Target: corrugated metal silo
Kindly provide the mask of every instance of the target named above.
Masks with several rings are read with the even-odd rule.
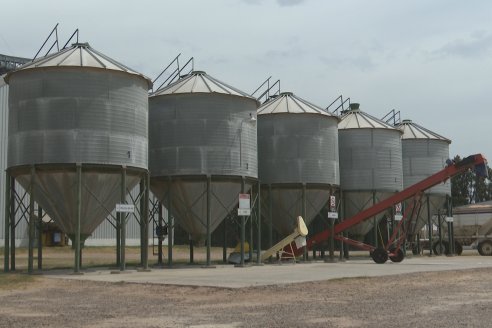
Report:
[[[73,239],[80,219],[81,242],[89,236],[121,199],[122,176],[126,176],[126,188],[132,189],[147,172],[148,122],[148,90],[151,84],[147,78],[90,47],[87,43],[77,43],[56,53],[29,63],[8,74],[5,79],[9,86],[9,116],[8,171],[26,190],[30,190],[34,198],[64,232]],[[81,213],[77,215],[78,201]]]
[[[241,191],[244,180],[246,192],[258,178],[257,139],[255,112],[258,106],[257,100],[201,71],[194,71],[170,85],[155,92],[149,97],[149,166],[151,177],[151,190],[166,206],[176,218],[179,223],[190,235],[193,241],[203,242],[207,233],[207,215],[210,222],[209,231],[213,231],[238,203],[238,195]]]
[[[403,120],[397,127],[403,132],[402,139],[403,175],[403,184],[404,188],[408,187],[443,169],[449,156],[449,148],[450,140],[415,123],[410,120]],[[446,183],[438,185],[426,191],[425,192],[426,198],[422,205],[418,216],[415,222],[412,222],[411,229],[409,232],[411,236],[418,233],[428,221],[429,217],[437,214],[438,210],[443,210],[441,213],[445,214],[447,196],[451,196],[451,184],[449,180]]]
[[[296,217],[305,213],[304,219],[306,224],[310,223],[328,201],[330,195],[336,191],[340,183],[339,172],[338,138],[337,125],[339,121],[338,117],[296,96],[292,93],[286,92],[270,100],[261,106],[258,111],[258,140],[259,178],[262,185],[262,214],[266,217],[271,216],[273,227],[282,235],[290,234],[295,224]]]
[[[0,177],[0,238],[3,238],[5,233],[4,231],[5,227],[5,189],[6,188],[2,187],[6,185],[5,177],[6,178],[4,173],[7,167],[7,151],[8,129],[8,87],[5,83],[2,76],[0,76],[0,173],[1,171]],[[1,242],[0,245],[4,245]]]
[[[352,103],[349,111],[343,112],[339,126],[340,176],[340,183],[343,194],[344,204],[344,217],[348,218],[401,190],[402,190],[402,166],[401,131],[386,123],[360,110],[358,104]],[[348,230],[355,238],[362,239],[371,229],[374,225],[374,220],[367,220]],[[382,215],[375,218],[378,222]]]

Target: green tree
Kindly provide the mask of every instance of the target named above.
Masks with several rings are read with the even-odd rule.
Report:
[[[453,206],[459,206],[477,202],[487,201],[492,199],[492,186],[490,178],[492,173],[492,169],[488,166],[487,167],[489,178],[485,178],[477,176],[474,171],[470,170],[461,174],[455,176],[451,178],[451,191],[453,203]],[[454,157],[454,162],[459,162],[462,158],[458,155]]]

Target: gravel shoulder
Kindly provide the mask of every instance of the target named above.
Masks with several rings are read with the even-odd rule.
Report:
[[[380,277],[346,278],[315,282],[240,288],[195,287],[166,285],[98,282],[47,278],[40,276],[20,284],[0,288],[0,327],[213,327],[424,327],[489,327],[492,320],[492,268],[403,274]]]

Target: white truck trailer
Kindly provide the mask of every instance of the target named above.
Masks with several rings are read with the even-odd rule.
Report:
[[[488,256],[492,256],[492,201],[485,202],[461,206],[453,209],[453,223],[454,239],[456,243],[459,243],[463,246],[470,246],[474,249],[477,249],[480,255]]]

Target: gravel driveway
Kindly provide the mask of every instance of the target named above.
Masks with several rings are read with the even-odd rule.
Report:
[[[183,286],[83,281],[36,277],[33,282],[0,290],[0,327],[196,327],[453,327],[492,327],[492,268],[481,269],[404,274],[380,277],[362,278],[347,278],[316,282],[243,288],[189,287]]]

